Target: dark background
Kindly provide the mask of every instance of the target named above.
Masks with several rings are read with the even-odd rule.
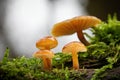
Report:
[[[116,13],[119,20],[120,20],[120,0],[89,0],[88,4],[86,8],[86,9],[88,13],[88,14],[96,16],[100,18],[105,21],[107,18],[108,14],[114,15],[114,13]]]

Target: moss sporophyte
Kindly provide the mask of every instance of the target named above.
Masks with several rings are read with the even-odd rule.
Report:
[[[71,29],[69,26],[73,23],[76,25],[80,24],[79,23],[79,19],[80,18],[74,18],[78,20],[78,21],[72,21],[73,19],[70,19],[71,22],[67,21],[66,20],[64,24],[61,24],[65,31],[59,29],[58,33],[56,33],[52,36],[47,36],[43,38],[39,39],[35,46],[39,49],[33,55],[35,56],[30,58],[29,58],[22,56],[23,57],[10,58],[9,55],[10,53],[8,47],[6,50],[3,58],[0,62],[0,80],[63,80],[112,80],[119,80],[120,78],[120,30],[120,21],[117,20],[116,16],[113,17],[113,19],[110,15],[107,22],[102,22],[96,24],[95,27],[91,28],[91,32],[92,32],[94,36],[92,36],[89,40],[90,45],[85,46],[86,42],[80,43],[82,42],[76,41],[71,41],[70,43],[66,43],[65,48],[63,46],[63,51],[56,53],[49,49],[55,48],[58,44],[58,42],[55,36],[58,34],[62,35],[66,35],[61,33],[65,33],[68,34]],[[85,49],[79,50],[80,46],[77,46],[81,44],[83,47],[83,44]],[[90,20],[89,19],[87,23],[86,19],[84,25],[89,25],[87,24]],[[39,44],[39,40],[43,40],[43,42]],[[73,46],[66,46],[66,45],[70,44]],[[74,63],[75,61],[77,61],[77,67],[75,62],[75,65]],[[74,61],[73,58],[77,58]],[[80,65],[80,70],[78,66],[78,65]],[[73,24],[72,26],[72,31],[73,29]],[[82,24],[85,20],[81,20],[83,21]],[[74,42],[77,44],[71,44],[74,43]],[[70,34],[72,33],[74,32],[70,32]],[[100,21],[102,20],[97,19]],[[93,25],[90,26],[94,26],[94,24]],[[55,28],[56,27],[52,28],[55,29]],[[54,29],[53,32],[54,34]],[[74,55],[72,54],[75,53]],[[77,57],[72,57],[75,56]],[[74,64],[75,66],[72,65]]]

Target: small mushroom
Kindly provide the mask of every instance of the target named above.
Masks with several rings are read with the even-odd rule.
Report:
[[[77,32],[77,35],[80,41],[86,45],[89,45],[89,43],[85,38],[82,31],[83,30],[87,29],[91,27],[95,26],[101,22],[101,20],[96,17],[92,16],[77,16],[79,17],[74,17],[74,18],[63,21],[55,24],[53,27],[51,32],[53,36],[57,37],[65,35],[69,35],[74,33]]]
[[[65,45],[62,50],[63,53],[72,53],[72,59],[73,65],[73,69],[78,70],[79,68],[78,54],[76,53],[81,52],[86,52],[87,50],[86,46],[82,43],[77,41],[72,41],[74,42],[71,42]]]
[[[55,37],[51,36],[47,36],[41,39],[36,42],[36,47],[42,50],[49,50],[56,47],[58,44],[58,42]]]
[[[51,70],[52,66],[52,59],[54,56],[53,52],[49,50],[40,50],[34,53],[34,57],[39,58],[41,58],[43,62],[43,66],[44,70]]]

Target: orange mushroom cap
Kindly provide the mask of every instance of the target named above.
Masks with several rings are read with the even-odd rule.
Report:
[[[80,29],[84,30],[87,29],[91,27],[94,27],[102,21],[98,18],[94,16],[77,16],[79,17],[75,17],[70,20],[71,24],[76,27],[76,31],[78,30],[82,30]]]
[[[79,69],[79,67],[78,54],[76,53],[81,52],[86,52],[87,50],[87,49],[84,44],[80,43],[82,42],[72,41],[74,42],[71,42],[65,45],[62,50],[63,54],[64,52],[67,53],[72,53],[72,59],[73,65],[73,69]]]
[[[95,26],[101,22],[102,21],[98,18],[93,16],[77,16],[79,17],[74,17],[74,18],[63,21],[55,24],[53,27],[51,32],[53,36],[57,37],[65,35],[69,35],[74,33],[77,32],[78,37],[80,41],[86,45],[90,45],[89,44],[84,37],[82,31],[83,30],[87,29],[91,27]]]
[[[55,37],[51,36],[46,36],[48,37],[45,37],[41,39],[36,42],[36,47],[42,50],[46,49],[50,50],[49,49],[55,48],[58,44],[58,42]]]
[[[54,53],[52,51],[48,50],[40,50],[36,52],[35,52],[33,56],[37,58],[42,58],[46,57],[49,58],[53,58],[54,57]]]
[[[57,37],[65,35],[69,35],[75,33],[76,31],[76,30],[72,24],[71,25],[70,19],[64,21],[54,24],[54,25],[51,32],[53,36]]]
[[[86,52],[87,50],[86,46],[82,43],[77,41],[72,41],[74,42],[71,42],[67,44],[63,47],[62,52],[65,52],[70,53],[71,52],[72,53],[73,52],[77,54],[79,52]]]
[[[57,37],[59,36],[68,35],[72,34],[79,30],[84,30],[94,26],[101,22],[101,20],[96,17],[92,16],[77,16],[79,17],[74,17],[74,18],[63,21],[55,24],[54,25],[51,32],[52,34],[53,35]]]

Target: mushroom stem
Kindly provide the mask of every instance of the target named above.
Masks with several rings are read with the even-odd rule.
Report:
[[[78,70],[79,68],[79,64],[78,57],[77,53],[72,53],[73,66],[73,69]]]
[[[46,61],[47,59],[47,64],[50,71],[52,68],[52,59],[47,58]]]
[[[51,70],[52,65],[51,64],[51,59],[47,58],[43,58],[42,61],[43,59],[43,68],[46,70]]]
[[[83,33],[82,30],[81,31],[77,31],[77,35],[80,41],[86,45],[87,46],[90,44],[85,38]]]

